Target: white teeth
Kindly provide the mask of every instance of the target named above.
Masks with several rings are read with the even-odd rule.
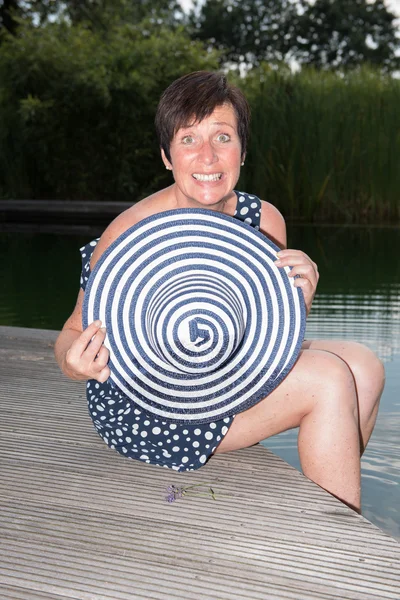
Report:
[[[222,173],[217,173],[208,175],[202,174],[198,174],[196,173],[192,175],[196,180],[203,181],[214,181],[218,180],[222,177]]]

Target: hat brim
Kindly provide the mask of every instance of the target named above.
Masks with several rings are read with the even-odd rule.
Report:
[[[276,253],[280,249],[260,232],[235,218],[205,209],[180,209],[165,212],[146,218],[125,232],[109,246],[97,263],[88,281],[83,304],[83,328],[98,318],[107,329],[105,344],[110,350],[110,376],[112,384],[146,412],[172,422],[193,423],[212,422],[246,410],[270,394],[288,374],[298,357],[305,332],[306,313],[302,291],[294,286],[294,279],[288,277],[289,268],[275,267]],[[198,330],[200,342],[188,348],[180,344],[179,333],[187,324],[205,328]]]

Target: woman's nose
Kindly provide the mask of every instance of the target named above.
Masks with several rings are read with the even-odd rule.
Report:
[[[200,155],[202,160],[205,164],[211,164],[217,161],[218,160],[218,156],[216,150],[212,144],[212,143],[208,142],[204,142],[202,146],[200,151]]]

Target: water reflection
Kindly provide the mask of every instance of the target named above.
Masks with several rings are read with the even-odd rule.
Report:
[[[328,294],[320,293],[317,297],[307,327],[307,335],[312,338],[323,337],[347,339],[355,339],[368,345],[384,360],[390,360],[400,352],[400,287],[392,285],[368,294]]]
[[[307,338],[351,339],[367,344],[385,363],[387,380],[376,428],[362,462],[363,512],[366,517],[386,531],[400,539],[400,322],[400,261],[394,259],[400,255],[400,231],[396,229],[336,228],[330,227],[297,227],[290,230],[289,247],[302,249],[318,263],[321,276],[318,292],[307,326]],[[0,324],[55,329],[59,329],[73,307],[78,289],[80,262],[78,248],[92,238],[72,235],[21,234],[0,234]],[[297,432],[291,431],[267,440],[265,444],[294,466],[300,468],[297,452]]]
[[[48,329],[60,329],[74,307],[79,287],[80,263],[79,247],[88,241],[87,237],[72,235],[62,235],[31,233],[0,233],[0,325],[43,328]]]
[[[386,384],[376,428],[362,460],[362,479],[363,513],[368,519],[392,535],[400,539],[400,345],[400,263],[392,258],[399,255],[400,245],[400,232],[395,229],[379,230],[327,228],[317,231],[310,228],[299,228],[292,231],[291,246],[303,249],[318,263],[321,276],[318,291],[307,325],[306,336],[310,339],[344,339],[353,340],[366,344],[385,362]],[[266,445],[295,467],[300,469],[297,451],[297,431],[289,431],[265,441]]]
[[[400,539],[400,447],[399,443],[400,421],[400,408],[397,402],[396,410],[388,411],[390,403],[390,396],[386,395],[384,399],[382,409],[378,419],[375,431],[362,461],[362,480],[364,496],[364,515],[373,522],[392,535]],[[398,374],[400,366],[400,354],[396,358],[392,365],[396,364]]]
[[[316,230],[311,228],[299,228],[293,231],[293,246],[303,249],[318,263],[321,276],[317,296],[308,322],[307,335],[316,338],[328,337],[332,338],[353,339],[365,343],[373,348],[381,358],[391,360],[400,350],[400,262],[394,259],[400,249],[400,233],[399,229],[325,228]]]

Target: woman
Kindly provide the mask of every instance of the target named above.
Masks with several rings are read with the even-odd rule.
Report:
[[[303,471],[306,476],[356,510],[360,510],[360,450],[364,449],[373,430],[384,381],[384,371],[381,363],[371,351],[357,343],[334,341],[306,341],[295,365],[283,382],[262,401],[238,415],[205,425],[176,425],[163,422],[145,414],[107,383],[110,371],[107,365],[109,353],[103,344],[106,332],[99,322],[95,322],[82,332],[82,302],[89,273],[108,246],[126,230],[146,217],[168,210],[182,208],[208,208],[246,221],[271,239],[283,249],[278,255],[278,267],[292,266],[291,276],[300,275],[293,285],[302,288],[308,313],[311,307],[319,277],[316,264],[301,251],[286,249],[286,229],[283,217],[272,204],[241,192],[240,197],[234,190],[245,158],[249,126],[249,108],[246,100],[239,90],[227,84],[225,77],[219,73],[195,72],[178,79],[163,94],[156,114],[156,125],[164,166],[173,173],[174,184],[140,201],[115,219],[106,230],[98,243],[92,242],[82,250],[84,270],[76,307],[64,326],[55,346],[56,358],[63,372],[74,380],[89,380],[87,386],[89,410],[97,430],[107,444],[126,456],[183,471],[198,468],[213,454],[247,447],[290,428],[299,427],[298,448]]]

